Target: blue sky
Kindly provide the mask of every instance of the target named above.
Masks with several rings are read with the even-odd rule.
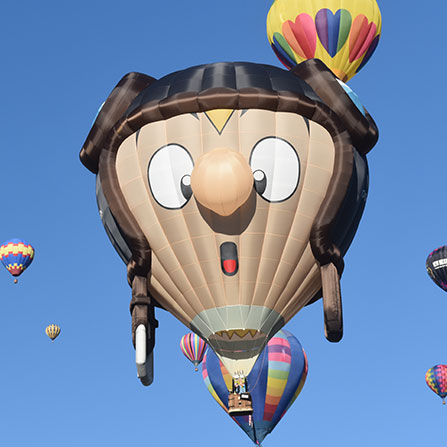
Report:
[[[182,445],[207,446],[250,445],[249,439],[217,405],[178,348],[179,339],[188,330],[165,311],[157,311],[159,327],[155,355],[155,383],[146,389],[137,380],[130,335],[129,294],[125,267],[112,248],[101,225],[95,204],[94,177],[79,163],[78,154],[98,108],[124,73],[135,70],[156,77],[196,64],[220,61],[249,61],[279,65],[267,42],[264,23],[271,0],[184,1],[156,2],[79,1],[70,3],[27,0],[3,5],[0,32],[1,73],[1,165],[2,178],[0,238],[24,237],[36,247],[36,260],[15,286],[5,269],[0,274],[0,445],[41,447],[49,444],[65,446]],[[425,257],[434,248],[447,243],[446,212],[444,201],[446,156],[444,22],[447,5],[439,0],[422,4],[379,1],[383,19],[382,39],[372,60],[350,83],[381,129],[379,142],[369,155],[370,192],[363,220],[347,257],[343,283],[345,337],[339,344],[330,344],[324,338],[321,302],[304,309],[286,327],[300,339],[309,359],[309,375],[303,393],[263,445],[354,446],[418,446],[439,441],[447,410],[423,382],[426,370],[438,363],[447,363],[445,320],[447,297],[425,274]],[[63,334],[51,344],[43,332],[48,323],[60,324]]]

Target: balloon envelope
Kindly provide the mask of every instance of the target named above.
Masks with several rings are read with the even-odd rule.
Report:
[[[207,342],[232,374],[242,371],[247,375],[270,338],[307,304],[324,296],[328,339],[338,341],[342,334],[339,279],[343,266],[343,257],[353,238],[361,217],[367,192],[368,174],[365,154],[373,147],[377,138],[377,128],[368,114],[358,106],[321,61],[313,59],[300,65],[294,73],[271,66],[251,63],[219,63],[190,67],[157,80],[137,72],[126,75],[109,96],[92,129],[81,152],[82,163],[98,175],[97,192],[102,219],[110,238],[127,265],[129,284],[147,283],[147,292],[154,300]],[[109,125],[119,121],[133,124],[116,126],[116,135],[109,140]]]
[[[300,0],[276,0],[269,11],[267,21],[267,32],[269,41],[276,55],[286,67],[291,68],[297,64],[308,59],[317,58],[323,61],[342,81],[346,81],[353,77],[367,62],[375,50],[380,39],[381,25],[381,15],[376,0],[312,0],[304,2]]]
[[[188,333],[181,338],[180,345],[181,350],[186,357],[193,363],[197,370],[197,366],[202,362],[205,352],[207,345],[205,341],[197,335],[193,333]]]
[[[18,277],[30,265],[34,257],[34,249],[29,243],[21,239],[12,239],[5,242],[0,248],[0,260],[13,277]]]
[[[427,272],[434,282],[441,288],[445,291],[447,291],[447,246],[442,246],[431,252],[427,258],[426,262],[426,266]]]
[[[447,365],[440,364],[442,365],[437,365],[429,369],[426,374],[426,382],[430,389],[438,395],[443,399],[443,403],[445,403],[444,400],[447,395]]]
[[[58,325],[52,324],[48,326],[47,326],[45,331],[48,337],[53,341],[57,338],[61,331],[60,327]]]
[[[232,417],[235,421],[256,444],[261,443],[265,437],[271,432],[298,396],[305,382],[308,368],[306,355],[299,342],[289,331],[281,330],[271,339],[259,357],[247,379],[247,388],[251,395],[253,408],[253,415]],[[204,381],[209,391],[217,402],[221,405],[224,410],[228,412],[228,398],[229,392],[232,388],[232,377],[213,351],[209,349],[205,357],[202,368]]]

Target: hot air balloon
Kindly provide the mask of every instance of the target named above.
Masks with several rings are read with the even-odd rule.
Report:
[[[15,276],[14,283],[18,283],[17,277],[21,275],[34,259],[34,248],[27,241],[20,239],[12,239],[3,243],[3,244],[0,248],[0,260],[14,278]]]
[[[54,324],[51,324],[47,326],[45,330],[47,336],[53,341],[58,337],[61,331],[60,327],[58,325]]]
[[[198,365],[202,362],[205,351],[207,346],[205,341],[195,334],[193,333],[188,333],[182,337],[180,343],[180,347],[183,354],[193,363],[195,367],[195,371],[198,371]]]
[[[139,378],[147,383],[151,373],[145,370],[144,359],[152,353],[156,325],[153,307],[161,307],[171,313],[210,345],[230,373],[247,376],[269,339],[304,306],[323,296],[326,337],[334,343],[342,338],[342,317],[340,279],[344,264],[343,257],[352,242],[364,208],[368,187],[367,153],[376,143],[379,134],[373,120],[364,107],[355,102],[336,77],[321,61],[312,58],[290,71],[266,65],[243,62],[216,63],[187,68],[157,80],[139,73],[130,73],[120,81],[102,107],[81,151],[81,162],[97,176],[97,195],[101,218],[111,242],[127,265],[128,281],[132,288],[131,315]]]
[[[308,367],[305,353],[297,339],[289,331],[281,330],[269,341],[247,378],[247,388],[251,395],[253,408],[253,414],[233,417],[235,421],[256,444],[260,444],[263,440],[275,427],[299,395],[305,383]],[[228,399],[232,386],[232,377],[212,350],[208,350],[202,365],[203,379],[209,391],[224,410],[228,412]]]
[[[267,32],[269,41],[276,55],[287,68],[291,68],[299,63],[312,58],[317,58],[324,62],[340,80],[346,81],[353,77],[368,61],[377,47],[380,38],[381,26],[381,15],[376,0],[275,0],[268,14],[267,23]]]
[[[429,386],[431,390],[441,397],[444,405],[445,403],[445,398],[447,395],[447,365],[440,364],[433,367],[428,370],[425,377],[427,385]]]
[[[427,272],[431,278],[435,283],[437,285],[445,291],[447,291],[447,246],[443,246],[436,249],[429,254],[426,261],[426,268]]]

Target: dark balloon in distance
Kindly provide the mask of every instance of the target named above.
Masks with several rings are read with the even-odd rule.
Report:
[[[445,291],[447,291],[447,246],[443,246],[436,249],[429,254],[426,261],[426,268],[427,272],[431,278],[435,283],[437,285]]]

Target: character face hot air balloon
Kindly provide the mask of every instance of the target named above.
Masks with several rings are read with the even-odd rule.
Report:
[[[319,60],[310,60],[290,72],[271,66],[248,63],[218,63],[189,68],[166,76],[158,81],[142,74],[132,73],[124,77],[108,98],[98,116],[81,152],[81,161],[92,171],[98,174],[97,193],[101,216],[111,241],[128,265],[128,279],[133,288],[132,310],[134,335],[140,325],[148,336],[149,352],[153,345],[154,324],[153,305],[159,305],[173,314],[209,344],[232,374],[238,371],[248,374],[268,340],[305,305],[323,295],[327,338],[338,342],[342,334],[339,280],[343,267],[343,257],[356,231],[366,199],[368,179],[366,154],[377,141],[377,128],[366,110],[357,107],[332,73]]]
[[[5,242],[0,248],[0,260],[12,276],[17,277],[21,275],[34,259],[34,248],[27,241],[20,239],[12,239]],[[13,281],[17,284],[17,278]]]
[[[272,338],[258,359],[247,379],[247,388],[251,395],[254,413],[250,416],[237,416],[233,418],[236,422],[256,444],[261,443],[265,437],[272,431],[299,395],[304,385],[307,375],[308,368],[306,356],[298,340],[289,332],[281,330]],[[224,410],[228,412],[228,398],[232,385],[232,377],[214,353],[210,349],[205,356],[202,368],[204,381],[209,391]]]
[[[341,81],[346,81],[353,77],[368,61],[374,52],[378,44],[381,30],[381,15],[376,0],[275,0],[269,12],[267,20],[267,32],[270,44],[280,60],[286,67],[291,68],[303,61],[314,58],[322,60]]]
[[[193,363],[195,367],[195,371],[198,371],[198,365],[202,362],[207,346],[204,340],[200,338],[197,334],[189,333],[182,337],[180,343],[180,347],[183,354]]]
[[[447,365],[437,365],[428,370],[425,377],[427,385],[429,386],[431,390],[441,397],[444,405],[445,403],[445,398],[447,395]]]
[[[60,327],[58,325],[54,324],[51,324],[47,326],[45,330],[46,335],[53,341],[58,337],[61,331]]]
[[[431,252],[427,258],[426,263],[426,268],[427,272],[431,278],[435,283],[437,285],[445,291],[447,291],[447,246],[442,246]]]

